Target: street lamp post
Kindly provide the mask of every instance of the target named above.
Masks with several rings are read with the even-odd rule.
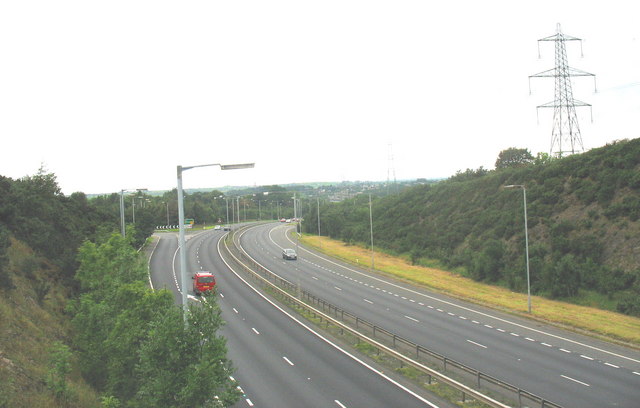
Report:
[[[528,237],[527,214],[527,210],[526,189],[524,185],[508,185],[503,188],[522,188],[523,193],[524,211],[525,238],[526,265],[527,286],[528,302],[528,313],[531,314],[531,302],[530,279],[529,257],[528,244]]]
[[[147,189],[145,188],[141,188],[137,189],[121,189],[120,194],[120,213],[121,229],[121,233],[122,237],[126,236],[125,224],[124,205],[124,193],[127,192],[127,193],[136,191],[139,192],[147,191]],[[135,211],[134,214],[134,218],[133,222],[135,223]]]
[[[182,181],[182,172],[194,168],[200,167],[219,166],[223,170],[230,170],[250,168],[254,168],[254,163],[238,164],[224,165],[218,163],[210,164],[182,167],[184,166],[177,165],[177,183],[178,205],[179,227],[179,240],[181,279],[181,286],[183,310],[183,317],[186,324],[188,305],[188,300],[186,256],[185,234],[184,221],[184,207]]]
[[[374,257],[374,251],[373,230],[372,209],[371,193],[370,195],[369,193],[369,203],[370,227],[371,247],[371,271],[375,270]]]

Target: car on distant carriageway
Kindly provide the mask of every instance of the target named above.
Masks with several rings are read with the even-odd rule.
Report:
[[[295,260],[297,259],[297,255],[295,251],[295,250],[288,248],[284,249],[283,248],[282,255],[283,259],[288,260]]]

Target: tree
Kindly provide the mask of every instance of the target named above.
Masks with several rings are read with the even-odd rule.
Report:
[[[49,388],[59,400],[66,400],[69,396],[69,391],[67,387],[67,376],[71,370],[71,364],[70,362],[71,352],[68,346],[56,340],[53,344],[50,350],[49,371],[46,379],[46,383]]]
[[[206,302],[201,306],[190,305],[187,325],[183,319],[181,307],[175,306],[153,323],[147,339],[140,348],[140,361],[137,371],[138,377],[142,383],[136,398],[144,407],[205,407],[218,405],[229,406],[236,402],[241,397],[235,383],[229,377],[232,372],[231,362],[227,360],[225,339],[216,333],[222,324],[220,311],[215,303]]]
[[[0,288],[13,289],[14,287],[13,283],[9,274],[8,266],[9,262],[8,253],[8,249],[10,245],[9,234],[8,230],[0,223]]]
[[[500,152],[495,164],[496,169],[502,169],[516,167],[520,167],[534,163],[534,158],[528,149],[510,148]]]

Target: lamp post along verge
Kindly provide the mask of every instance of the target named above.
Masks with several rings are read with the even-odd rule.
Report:
[[[527,302],[528,312],[530,315],[532,311],[531,300],[530,277],[529,257],[528,244],[528,236],[527,213],[527,208],[526,189],[524,185],[508,185],[503,188],[521,188],[523,192],[524,217],[525,235],[525,243],[526,265],[527,289]]]
[[[225,165],[217,163],[200,165],[190,166],[177,165],[177,183],[178,205],[179,229],[179,250],[180,254],[179,258],[180,262],[181,288],[183,311],[183,317],[186,325],[188,308],[188,276],[186,262],[185,227],[184,226],[184,202],[182,182],[182,172],[194,168],[200,167],[219,166],[223,170],[231,170],[253,168],[255,163],[231,164]]]

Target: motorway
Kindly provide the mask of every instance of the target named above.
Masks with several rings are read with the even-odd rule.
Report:
[[[276,222],[251,228],[242,235],[241,242],[246,251],[259,263],[275,273],[333,304],[398,335],[483,372],[566,407],[640,407],[640,352],[634,350],[503,313],[416,288],[378,275],[372,275],[366,270],[341,263],[300,247],[297,261],[283,261],[281,254],[282,248],[296,248],[296,244],[285,234],[291,227]]]
[[[213,231],[189,235],[186,247],[189,271],[204,270],[215,271],[218,290],[216,297],[226,324],[221,332],[227,340],[228,356],[237,370],[231,375],[238,383],[244,395],[236,407],[412,407],[449,407],[423,391],[399,378],[393,378],[335,344],[274,304],[254,290],[225,264],[218,250],[218,243],[225,232]],[[156,234],[156,244],[149,261],[150,281],[153,288],[166,288],[173,292],[177,303],[181,303],[179,287],[176,234]]]

